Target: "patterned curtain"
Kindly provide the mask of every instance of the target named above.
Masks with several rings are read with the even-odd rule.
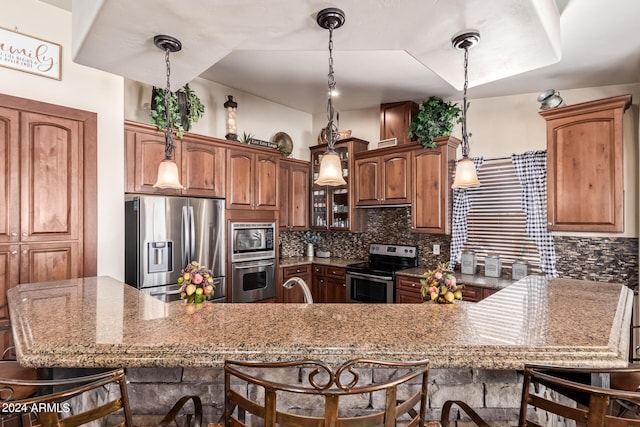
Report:
[[[452,228],[452,233],[450,249],[450,260],[452,269],[460,260],[463,246],[467,241],[467,215],[471,208],[471,204],[467,192],[468,189],[457,188],[453,190]],[[472,159],[477,172],[479,171],[484,161],[484,157],[477,157]]]
[[[526,232],[529,237],[533,238],[536,243],[540,257],[540,270],[548,276],[559,277],[556,268],[556,260],[553,236],[547,229],[547,200],[546,151],[532,151],[521,154],[512,154],[512,163],[523,190],[522,195],[522,208],[527,217],[526,224]]]

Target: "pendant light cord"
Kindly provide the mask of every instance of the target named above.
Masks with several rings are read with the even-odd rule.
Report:
[[[334,123],[333,119],[334,117],[334,109],[332,101],[332,96],[336,86],[333,67],[333,58],[332,54],[333,50],[333,42],[332,37],[335,24],[333,22],[329,24],[329,61],[328,85],[329,91],[328,97],[327,112],[328,123],[327,125],[328,149],[330,152],[334,150],[334,146],[338,130],[338,125]]]
[[[166,47],[165,52],[166,76],[166,86],[164,95],[165,111],[166,126],[165,135],[165,158],[169,161],[171,158],[173,148],[172,125],[170,110],[170,99],[171,95],[170,86],[170,49]]]
[[[462,122],[462,153],[463,157],[467,157],[469,152],[468,139],[466,121],[467,111],[468,105],[467,100],[468,78],[468,53],[469,49],[467,45],[464,45],[464,76],[463,99]]]

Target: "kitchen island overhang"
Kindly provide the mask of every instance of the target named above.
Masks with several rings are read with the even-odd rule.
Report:
[[[19,362],[28,367],[100,368],[123,367],[221,367],[225,359],[274,361],[308,358],[339,362],[358,357],[395,360],[415,360],[429,358],[433,368],[519,369],[527,362],[571,366],[616,367],[627,365],[633,292],[624,285],[529,276],[479,302],[453,305],[416,304],[223,304],[187,305],[180,301],[165,303],[110,277],[95,277],[20,285],[8,292],[13,333]]]

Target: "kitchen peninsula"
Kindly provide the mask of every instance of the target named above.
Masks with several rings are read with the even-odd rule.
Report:
[[[208,304],[198,307],[179,302],[164,303],[110,277],[95,277],[16,286],[8,292],[13,332],[20,364],[33,367],[219,367],[225,359],[281,360],[303,358],[315,358],[333,362],[359,357],[404,360],[429,358],[434,368],[520,369],[526,362],[602,367],[624,366],[627,362],[632,291],[623,285],[529,276],[477,303],[464,302],[457,305],[411,304]]]

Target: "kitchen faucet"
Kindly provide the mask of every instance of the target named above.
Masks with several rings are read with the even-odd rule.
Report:
[[[304,302],[309,304],[313,304],[313,299],[309,288],[305,281],[299,277],[292,277],[283,284],[283,288],[292,289],[297,283],[301,287],[304,295]]]

